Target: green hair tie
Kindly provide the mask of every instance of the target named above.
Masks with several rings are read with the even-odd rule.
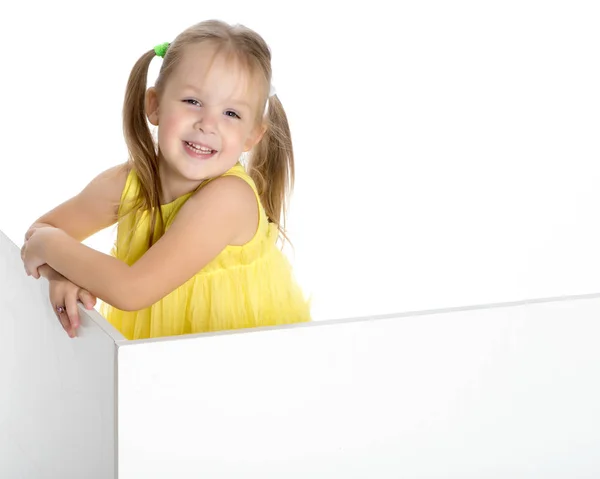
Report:
[[[166,42],[161,44],[154,47],[155,54],[160,57],[164,58],[165,55],[170,44],[169,42]]]

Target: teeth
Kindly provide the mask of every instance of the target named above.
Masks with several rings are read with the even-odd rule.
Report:
[[[208,148],[198,145],[188,142],[186,142],[191,148],[199,152],[204,153],[212,153],[213,150],[209,148]]]

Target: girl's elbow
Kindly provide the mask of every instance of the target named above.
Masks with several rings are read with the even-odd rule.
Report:
[[[112,306],[117,309],[126,312],[133,312],[142,310],[149,306],[142,302],[138,302],[131,298],[118,298],[120,299],[108,300],[104,301]]]
[[[131,267],[118,276],[120,278],[111,285],[110,300],[105,301],[121,311],[130,312],[139,311],[145,309],[153,304],[149,295],[148,289],[146,286],[147,283],[134,274]]]
[[[126,312],[131,312],[138,311],[145,308],[145,306],[138,296],[129,288],[128,288],[123,285],[115,285],[115,287],[112,291],[108,291],[105,297],[98,296],[102,301],[119,310]]]
[[[111,305],[114,307],[119,310],[126,312],[134,312],[144,308],[138,308],[137,305],[132,302],[128,300],[122,300],[120,301],[116,301]]]
[[[98,296],[99,299],[111,306],[121,311],[128,312],[132,312],[138,310],[135,304],[128,298],[121,295],[107,295],[104,297]]]
[[[115,307],[123,311],[130,312],[139,311],[150,307],[153,303],[147,294],[134,288],[123,288],[118,298],[115,298],[118,304],[114,304]]]

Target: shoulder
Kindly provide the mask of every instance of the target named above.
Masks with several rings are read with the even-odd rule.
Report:
[[[213,179],[194,193],[193,197],[205,197],[215,195],[229,196],[232,201],[255,200],[255,193],[250,183],[245,178],[235,175],[231,175],[227,174]]]
[[[124,189],[131,169],[128,163],[124,163],[112,167],[98,174],[86,187],[78,196],[91,199],[89,201],[107,201],[116,206],[120,201],[122,193]]]
[[[186,203],[183,208],[193,211],[192,215],[199,218],[214,215],[233,226],[231,245],[242,245],[249,241],[254,235],[258,226],[259,218],[259,211],[257,197],[254,190],[247,180],[234,175],[226,175],[214,179],[196,192]]]
[[[125,182],[131,170],[131,165],[127,162],[109,168],[98,175],[94,178],[93,182],[97,183],[101,183],[105,186],[118,185],[124,185]]]
[[[229,175],[216,178],[194,193],[187,203],[192,207],[201,205],[205,206],[209,205],[221,210],[233,213],[247,213],[256,212],[257,208],[256,194],[248,182],[237,176]]]
[[[89,186],[93,187],[95,189],[100,189],[104,191],[106,195],[113,197],[117,194],[119,197],[127,181],[131,168],[128,163],[124,163],[112,167],[102,172],[91,181]]]

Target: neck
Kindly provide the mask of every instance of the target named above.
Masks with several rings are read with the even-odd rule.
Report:
[[[165,205],[174,201],[178,198],[194,191],[201,185],[204,180],[190,180],[182,176],[176,171],[168,167],[165,161],[159,160],[159,179],[161,183],[161,197],[160,199],[161,205]]]

